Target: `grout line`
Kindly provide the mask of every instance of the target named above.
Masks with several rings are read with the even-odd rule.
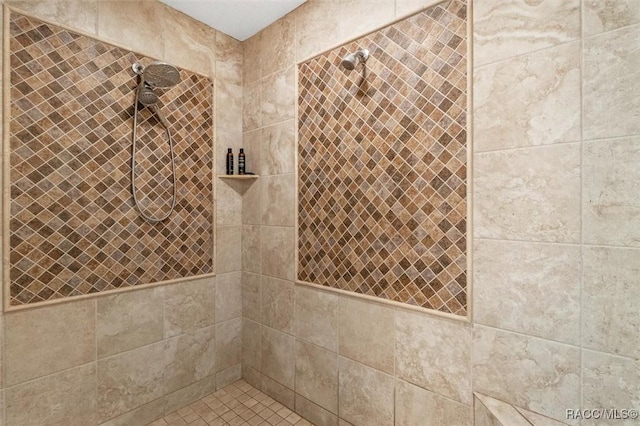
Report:
[[[582,33],[582,41],[586,40],[590,41],[591,39],[599,37],[599,36],[608,35],[612,33],[618,32],[622,32],[623,30],[627,30],[631,28],[636,27],[640,28],[640,22],[636,22],[617,28],[603,31],[595,34],[593,34],[586,36]],[[584,24],[584,16],[583,17],[583,26]],[[583,15],[584,15],[584,11],[583,10]]]
[[[550,49],[552,49],[582,40],[580,34],[577,37],[553,45],[530,51],[525,52],[512,56],[474,66],[474,70],[477,70],[486,67],[499,64],[514,59],[521,58],[528,55],[535,53],[541,52]]]
[[[548,144],[534,145],[525,146],[517,147],[512,147],[497,149],[478,151],[473,152],[476,155],[481,155],[494,153],[509,152],[521,150],[534,149],[541,149],[545,148],[563,146],[580,144],[583,141],[579,140],[575,140],[571,141],[566,141]]]
[[[546,245],[574,246],[580,248],[580,247],[587,248],[601,248],[625,250],[640,250],[640,247],[619,245],[612,245],[593,243],[581,243],[577,242],[571,243],[566,242],[546,241],[520,240],[516,239],[491,238],[482,237],[475,237],[474,240],[485,241],[491,241],[511,243],[531,244]]]
[[[580,222],[580,242],[581,246],[580,253],[579,299],[578,332],[578,343],[580,347],[580,370],[579,407],[583,409],[584,391],[584,349],[583,344],[584,332],[583,328],[584,308],[584,258],[585,248],[584,193],[585,184],[584,177],[584,150],[585,104],[584,98],[585,92],[584,88],[585,84],[584,73],[584,33],[585,19],[584,2],[580,2],[580,22],[581,26],[580,53],[580,137],[581,141],[580,146],[580,189],[579,200]]]
[[[516,331],[491,325],[484,324],[480,323],[476,323],[478,326],[496,331],[503,333],[508,333],[524,337],[538,340],[552,343],[580,350],[581,348],[580,343],[575,344],[547,338],[543,337],[536,336],[519,331]]]

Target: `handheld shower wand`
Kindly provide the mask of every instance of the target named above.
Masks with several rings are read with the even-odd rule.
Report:
[[[139,84],[136,90],[132,139],[131,179],[132,193],[134,204],[139,213],[142,218],[151,223],[158,223],[168,218],[175,209],[177,193],[177,184],[175,160],[174,145],[170,130],[170,125],[158,105],[159,97],[154,88],[170,87],[179,83],[180,79],[179,71],[173,66],[166,63],[157,61],[150,64],[146,67],[137,62],[132,65],[133,70],[139,77]],[[149,107],[154,113],[166,131],[170,146],[173,188],[171,207],[168,213],[160,217],[154,217],[144,212],[138,200],[136,188],[136,170],[137,132],[138,108],[139,104]]]

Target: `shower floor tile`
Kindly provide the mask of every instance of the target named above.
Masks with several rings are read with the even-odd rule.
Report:
[[[312,424],[273,399],[242,380],[239,380],[185,407],[168,414],[163,418],[152,422],[147,426],[176,426],[180,425],[203,426],[270,426],[279,425],[314,426]]]

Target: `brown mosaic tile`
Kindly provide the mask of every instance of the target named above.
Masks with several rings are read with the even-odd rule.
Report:
[[[10,18],[10,210],[10,305],[20,305],[209,273],[213,271],[212,133],[212,82],[206,78],[181,70],[181,83],[161,94],[162,110],[170,124],[175,146],[178,186],[176,209],[167,221],[153,225],[142,220],[133,206],[130,180],[132,123],[136,78],[130,66],[137,61],[148,63],[151,59],[41,21],[12,12]],[[164,129],[150,110],[142,108],[139,115],[136,189],[147,214],[158,215],[170,208],[172,187],[169,146]]]
[[[304,281],[466,316],[466,281],[467,149],[466,145],[467,67],[466,3],[454,0],[434,7],[299,65],[299,98],[298,194],[299,236],[298,279]],[[370,51],[364,79],[359,70],[346,72],[339,67],[342,57],[364,47]]]

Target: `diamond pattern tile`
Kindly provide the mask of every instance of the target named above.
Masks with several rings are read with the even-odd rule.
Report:
[[[10,211],[10,305],[22,305],[208,273],[213,271],[212,136],[213,132],[212,83],[207,78],[182,70],[180,84],[160,94],[162,109],[170,125],[175,144],[178,188],[176,209],[167,221],[153,225],[142,220],[133,206],[130,177],[134,90],[138,83],[130,65],[138,60],[148,64],[153,60],[94,39],[12,12],[10,18]],[[170,207],[172,188],[169,146],[164,129],[150,110],[143,108],[139,114],[137,166],[137,191],[146,212],[158,217]]]
[[[298,279],[304,281],[460,315],[467,315],[466,276],[467,148],[466,144],[467,68],[466,3],[455,0],[434,7],[299,65],[299,98],[298,196],[299,234]],[[359,70],[347,72],[339,68],[343,56],[362,48],[370,49],[365,78]]]

